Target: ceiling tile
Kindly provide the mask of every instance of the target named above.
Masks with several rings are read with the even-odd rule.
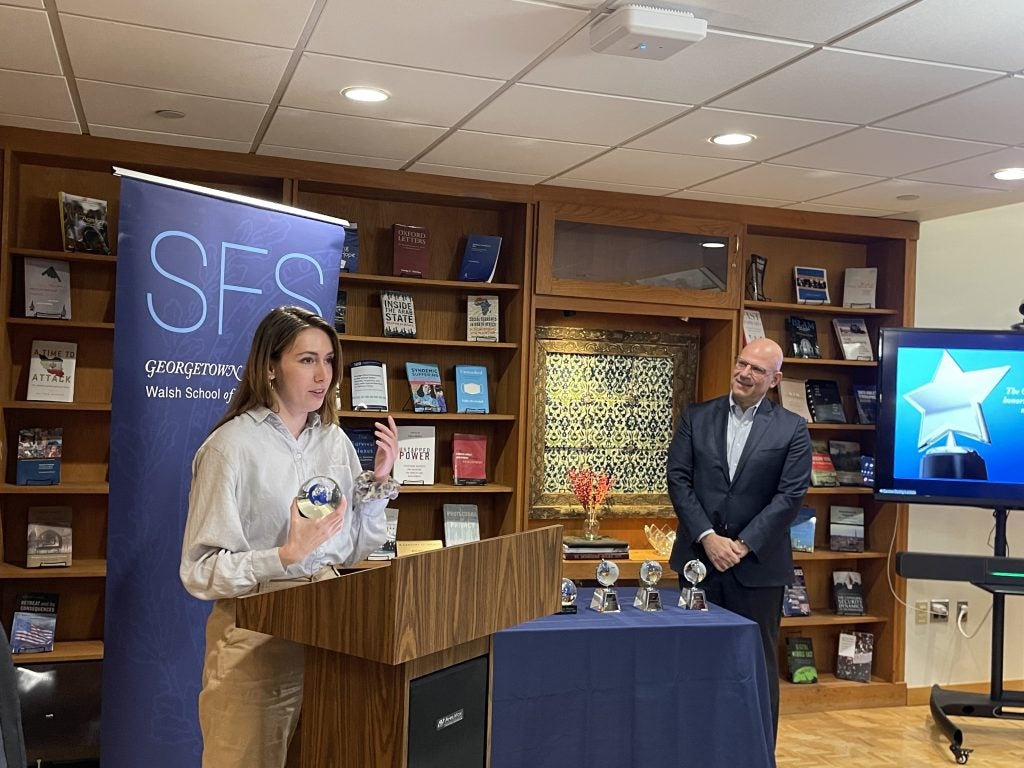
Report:
[[[290,48],[297,44],[315,0],[261,0],[255,3],[250,0],[174,0],[170,3],[166,0],[54,0],[60,13],[117,21],[160,29],[191,33],[226,39]]]
[[[988,0],[982,4],[965,2],[961,0],[923,0],[880,22],[837,43],[841,47],[911,58],[1008,71],[1024,69],[1024,49],[1021,45],[1021,31],[1024,26],[1024,4],[1016,0]]]
[[[307,46],[308,51],[452,72],[507,79],[519,72],[559,39],[588,17],[588,11],[539,4],[506,0],[433,0],[426,2],[403,0],[375,0],[361,3],[329,0]]]
[[[705,192],[701,192],[694,190],[684,190],[669,195],[669,197],[745,205],[753,205],[767,207],[781,207],[789,201],[765,198]]]
[[[0,112],[44,119],[63,121],[77,121],[66,80],[60,76],[20,72],[0,69]]]
[[[860,208],[849,206],[839,206],[808,202],[782,206],[787,209],[847,215],[854,215],[874,217],[885,217],[900,213],[899,211],[889,210],[882,210],[867,208]]]
[[[0,30],[16,31],[15,35],[0,33],[0,69],[18,70],[39,73],[60,75],[62,71],[45,11],[11,7],[0,5]]]
[[[630,148],[694,155],[756,161],[765,160],[791,150],[852,129],[853,125],[770,116],[701,107],[627,145]],[[748,133],[758,137],[754,142],[740,146],[719,146],[707,140],[712,136],[729,132]]]
[[[1017,167],[1024,167],[1024,148],[1012,148],[957,162],[928,170],[906,175],[906,178],[923,181],[1014,191],[1024,189],[1024,181],[1002,181],[991,176],[996,171],[1004,168]]]
[[[90,125],[91,134],[97,136],[132,141],[147,142],[162,145],[167,145],[243,153],[248,152],[251,143],[198,136],[192,136],[155,131],[138,130],[116,126]]]
[[[40,9],[44,8],[43,0],[2,0],[2,4],[23,7]]]
[[[858,0],[854,3],[847,0],[787,0],[783,2],[765,2],[761,0],[687,0],[684,7],[698,17],[706,19],[711,26],[777,37],[815,42],[824,42],[847,30],[879,16],[906,2],[906,0]]]
[[[663,61],[642,60],[590,51],[589,30],[583,29],[522,78],[523,82],[593,92],[687,104],[697,104],[805,52],[806,46],[710,32],[705,40],[691,46]]]
[[[683,108],[679,105],[526,85],[515,85],[500,95],[463,126],[469,130],[602,145],[615,145],[680,113]]]
[[[398,170],[405,164],[405,160],[398,160],[376,157],[370,157],[340,153],[336,153],[263,144],[258,149],[256,154],[311,161],[354,166]]]
[[[254,137],[267,108],[263,105],[201,96],[80,80],[79,89],[86,118],[90,125],[104,125],[171,135],[181,135],[211,138],[250,143]],[[186,116],[180,119],[169,119],[158,116],[155,111],[165,109],[183,111]]]
[[[4,114],[0,112],[0,125],[32,129],[37,130],[79,134],[82,132],[78,122],[51,120],[40,118]]]
[[[545,186],[554,186],[589,189],[602,191],[619,192],[631,194],[639,194],[655,196],[665,196],[674,191],[674,188],[667,188],[616,183],[612,182],[581,179],[572,179],[560,177],[546,182]]]
[[[406,170],[414,172],[447,176],[526,185],[533,185],[543,180],[545,176],[498,171],[449,166],[427,163],[416,163]]]
[[[813,202],[831,205],[863,207],[902,211],[916,211],[936,205],[973,199],[986,199],[989,205],[1000,205],[1005,193],[993,190],[931,183],[899,179],[890,179],[859,188],[821,197]],[[898,200],[897,196],[917,195],[917,200]]]
[[[549,177],[577,164],[602,151],[605,147],[584,144],[491,134],[460,130],[447,138],[423,157],[422,162],[444,165],[538,175]]]
[[[812,198],[865,184],[877,180],[873,176],[850,174],[800,168],[771,164],[760,164],[703,184],[695,186],[695,190],[745,196],[772,198],[800,202]]]
[[[881,126],[921,133],[1008,144],[1024,143],[1024,78],[1015,77],[1000,79],[969,91],[880,122]]]
[[[445,132],[443,128],[294,109],[283,107],[278,109],[264,138],[264,143],[273,145],[407,161],[419,153]]]
[[[667,188],[678,190],[749,165],[748,161],[679,155],[632,149],[616,149],[564,174],[564,178]]]
[[[328,112],[404,122],[450,127],[493,94],[504,82],[497,80],[479,78],[307,53],[303,55],[282,99],[282,105]],[[339,90],[352,85],[373,86],[387,91],[392,97],[386,101],[375,103],[360,103],[342,97]]]
[[[880,176],[896,176],[996,150],[1000,145],[969,142],[873,128],[862,128],[776,158],[777,162],[790,165]]]
[[[83,18],[62,16],[62,23],[75,75],[80,78],[265,103],[269,104],[290,56],[290,51],[262,46]]]
[[[828,49],[816,52],[714,102],[714,106],[754,112],[863,124],[870,123],[900,111],[950,94],[996,77],[993,73]]]

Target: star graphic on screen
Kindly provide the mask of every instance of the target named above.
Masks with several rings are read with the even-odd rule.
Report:
[[[956,433],[984,443],[989,443],[990,439],[981,404],[1010,369],[1010,365],[965,372],[947,351],[943,350],[941,359],[931,382],[909,392],[903,397],[922,414],[918,443],[919,450],[949,434]]]

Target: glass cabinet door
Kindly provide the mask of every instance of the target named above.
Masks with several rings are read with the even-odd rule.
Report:
[[[539,207],[537,293],[544,294],[683,305],[739,308],[741,299],[742,277],[738,252],[740,226],[737,222],[706,220],[656,213],[645,214],[558,203],[541,203]]]

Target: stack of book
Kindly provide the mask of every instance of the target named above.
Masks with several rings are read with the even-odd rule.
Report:
[[[629,559],[629,542],[608,537],[600,537],[594,540],[573,536],[565,536],[563,540],[563,555],[566,560],[602,560]]]

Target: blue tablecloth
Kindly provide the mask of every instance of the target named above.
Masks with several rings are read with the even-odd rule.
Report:
[[[588,768],[592,766],[699,766],[703,768],[771,768],[775,765],[767,680],[757,625],[715,605],[707,613],[677,609],[678,591],[661,589],[665,611],[647,614],[631,607],[636,588],[618,588],[622,611],[618,614],[600,614],[587,608],[594,590],[580,589],[578,614],[548,616],[498,633],[494,638],[491,745],[492,768]]]

